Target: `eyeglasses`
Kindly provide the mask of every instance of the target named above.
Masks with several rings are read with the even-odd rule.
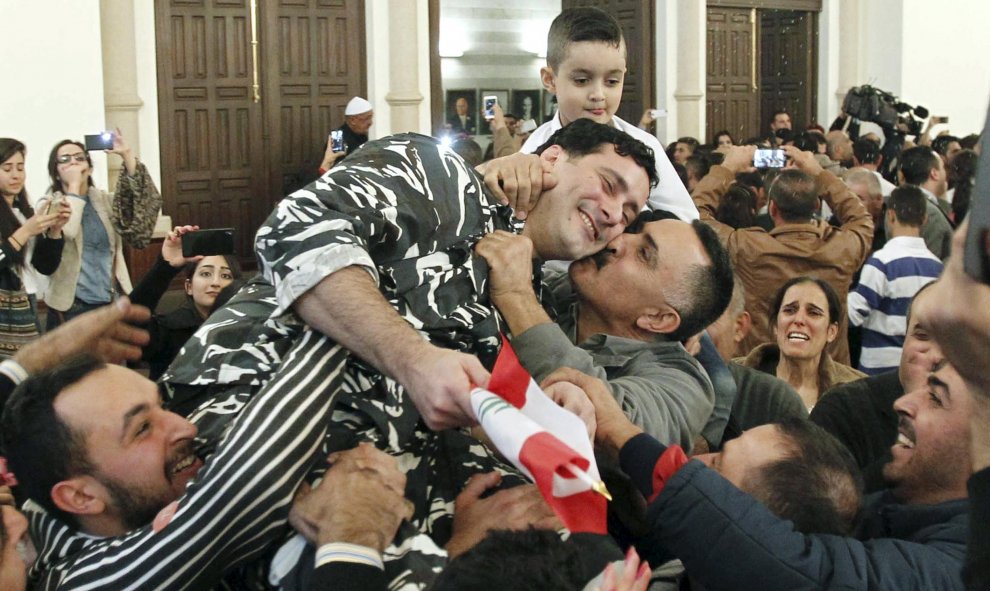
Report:
[[[87,158],[85,154],[81,152],[73,154],[64,154],[57,157],[56,160],[59,164],[63,164],[68,163],[72,160],[75,160],[77,162],[86,162]]]

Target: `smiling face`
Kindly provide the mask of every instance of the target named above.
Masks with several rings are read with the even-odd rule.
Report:
[[[820,287],[812,282],[803,282],[791,286],[785,293],[775,324],[776,340],[783,358],[817,361],[827,345],[836,338],[838,331],[838,324],[829,318],[829,310],[827,297]]]
[[[617,47],[606,42],[592,41],[581,41],[568,44],[565,58],[556,70],[546,66],[540,70],[543,83],[548,92],[556,94],[561,123],[565,125],[580,118],[588,118],[600,123],[610,123],[620,103],[626,67],[626,51],[624,41]]]
[[[204,319],[208,316],[221,290],[235,279],[229,264],[224,256],[206,256],[197,264],[192,277],[186,280],[185,285],[186,292],[192,299],[197,310]]]
[[[899,398],[893,405],[899,416],[898,438],[891,451],[893,459],[884,466],[883,474],[896,497],[903,502],[931,504],[966,497],[966,482],[972,472],[970,449],[970,424],[971,402],[969,390],[953,366],[943,362],[927,377],[927,383]]]
[[[620,234],[644,206],[650,190],[649,178],[645,170],[630,157],[618,155],[611,143],[601,145],[601,151],[573,159],[559,146],[550,146],[541,155],[541,159],[552,167],[550,174],[556,178],[556,187],[542,194],[537,204],[528,216],[523,234],[532,239],[537,256],[546,260],[574,260],[601,250],[606,244]]]
[[[18,151],[5,161],[0,164],[0,195],[10,200],[16,197],[24,187],[26,177],[24,167],[24,154]]]
[[[162,409],[157,388],[153,382],[121,366],[109,365],[88,374],[82,379],[64,389],[55,400],[55,411],[61,420],[84,439],[89,462],[93,468],[92,472],[82,478],[90,492],[105,505],[104,513],[126,531],[149,524],[161,509],[181,496],[189,482],[203,465],[194,453],[193,440],[197,428],[180,416]]]

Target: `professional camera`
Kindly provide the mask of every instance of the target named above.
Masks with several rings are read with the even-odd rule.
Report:
[[[905,102],[899,101],[897,97],[890,93],[868,85],[851,88],[845,97],[842,108],[846,114],[862,121],[874,122],[885,128],[917,136],[922,133],[923,122],[929,115],[928,110],[921,106],[913,107]]]

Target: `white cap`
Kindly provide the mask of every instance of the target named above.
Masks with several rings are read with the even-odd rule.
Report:
[[[371,103],[365,99],[360,97],[353,97],[348,103],[345,109],[345,116],[351,116],[358,115],[372,111],[373,107]]]
[[[519,129],[519,133],[530,133],[538,128],[537,124],[534,119],[526,119],[521,125]]]
[[[885,135],[883,129],[878,124],[871,122],[861,121],[859,127],[859,137],[861,137],[871,133],[879,137],[880,148],[883,148],[885,141]]]

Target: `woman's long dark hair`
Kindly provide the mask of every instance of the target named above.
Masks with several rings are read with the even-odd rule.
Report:
[[[59,176],[57,166],[58,166],[57,157],[58,150],[65,145],[74,145],[78,147],[85,156],[90,169],[90,174],[88,180],[89,187],[93,187],[94,183],[92,178],[93,164],[89,152],[86,150],[84,145],[74,140],[66,139],[56,144],[53,148],[50,153],[48,164],[48,169],[51,183],[49,191],[53,195],[57,192],[64,192],[64,186]]]
[[[3,203],[0,207],[0,236],[6,240],[21,226],[5,199],[0,199]],[[19,153],[26,158],[26,146],[18,140],[10,138],[0,138],[0,165]],[[26,187],[22,187],[21,191],[15,196],[14,205],[27,219],[35,214],[28,200]]]

